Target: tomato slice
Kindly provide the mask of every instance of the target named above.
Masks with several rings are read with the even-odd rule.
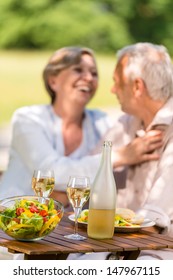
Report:
[[[25,211],[24,208],[20,207],[19,206],[16,210],[16,215],[19,216]]]
[[[40,215],[44,217],[48,215],[48,212],[45,210],[41,210],[39,213]]]
[[[33,205],[29,207],[30,212],[33,213],[39,213],[39,211],[37,207],[38,206]]]

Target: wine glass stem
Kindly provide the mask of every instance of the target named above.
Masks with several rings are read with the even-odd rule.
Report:
[[[46,197],[40,196],[39,197],[39,202],[43,204],[44,204],[44,200],[45,202],[44,198]]]
[[[81,208],[79,207],[75,207],[74,210],[75,215],[75,219],[74,234],[77,235],[78,235],[78,218],[81,211]]]

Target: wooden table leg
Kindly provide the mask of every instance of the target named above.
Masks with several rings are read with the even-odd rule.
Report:
[[[66,260],[69,254],[42,254],[36,255],[38,254],[31,255],[25,254],[24,256],[24,260]]]
[[[121,253],[121,256],[123,256],[123,260],[136,260],[140,253],[140,250],[136,250],[138,251],[125,251]]]

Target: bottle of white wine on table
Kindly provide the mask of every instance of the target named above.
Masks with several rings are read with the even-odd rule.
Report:
[[[89,237],[96,239],[105,239],[112,238],[114,231],[114,220],[115,216],[116,198],[116,186],[111,163],[111,154],[112,142],[108,141],[104,141],[101,161],[99,169],[97,173],[91,189],[89,205],[88,223],[87,232]]]

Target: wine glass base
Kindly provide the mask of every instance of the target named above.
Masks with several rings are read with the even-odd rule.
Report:
[[[78,240],[83,240],[88,239],[84,236],[82,236],[78,234],[72,234],[68,235],[65,235],[64,237],[69,239]]]

